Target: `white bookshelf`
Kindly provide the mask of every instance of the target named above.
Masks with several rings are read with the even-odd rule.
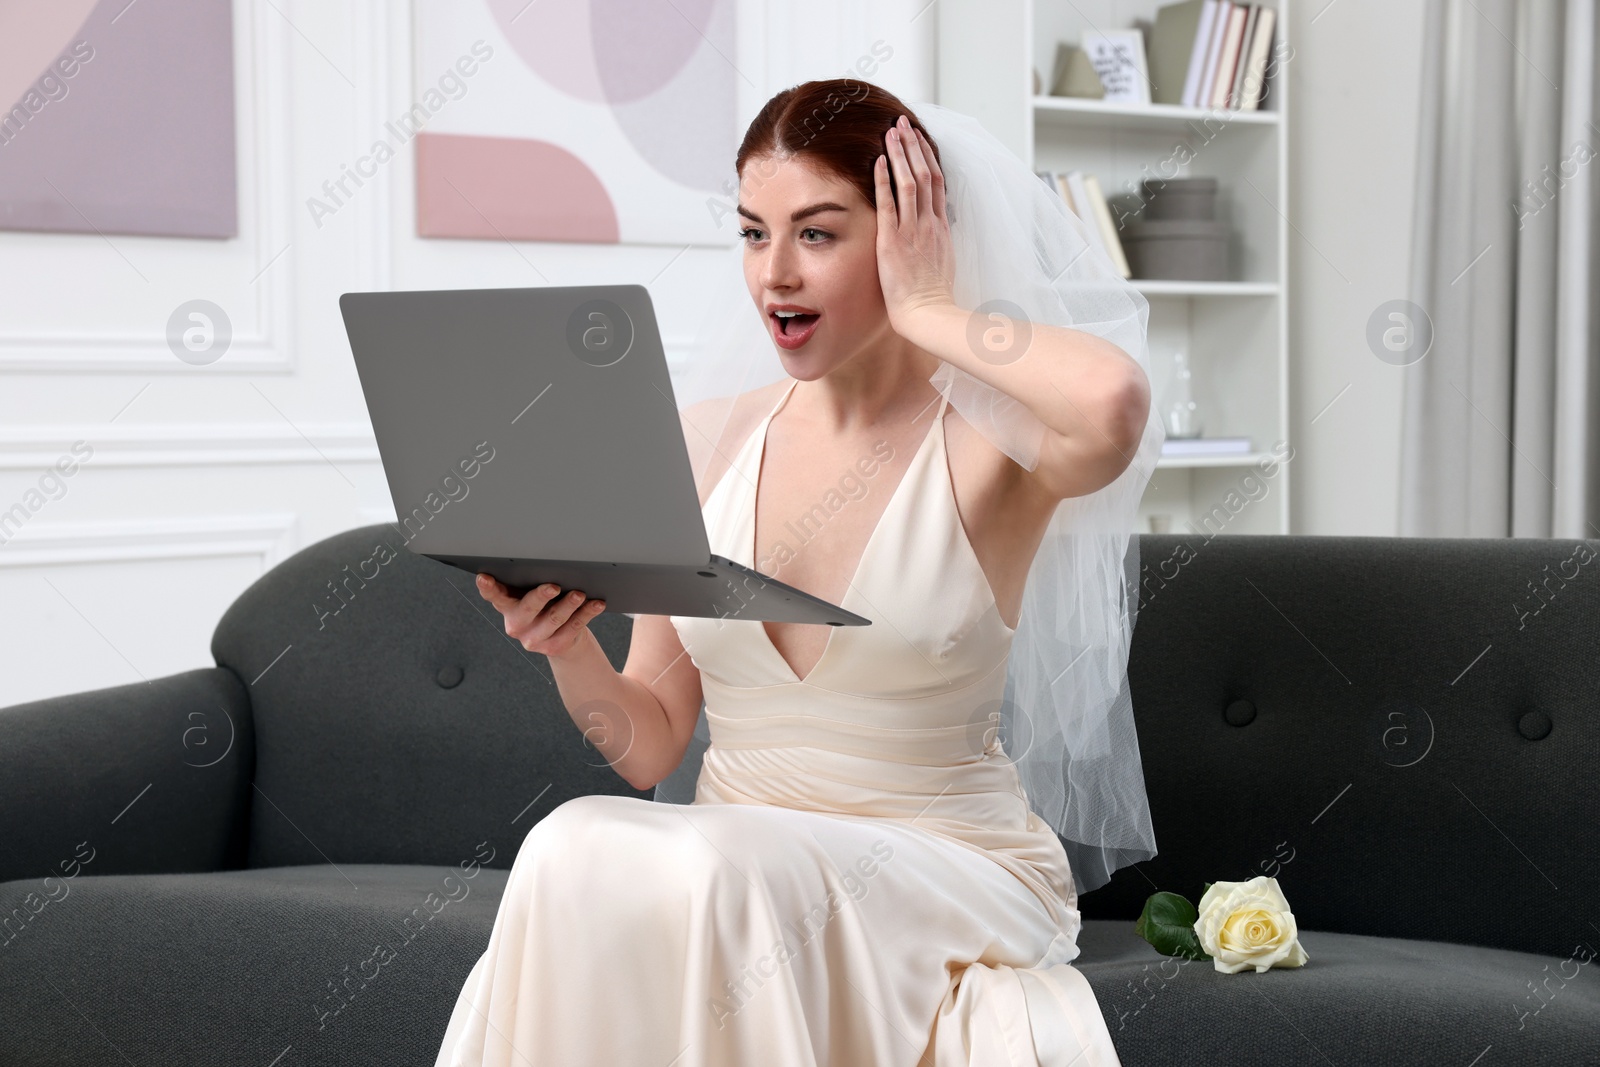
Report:
[[[1288,422],[1288,367],[1287,76],[1281,64],[1274,72],[1264,110],[1230,111],[1159,105],[1132,107],[1093,100],[1034,95],[1033,72],[1048,91],[1058,41],[1078,42],[1083,29],[1150,28],[1161,0],[940,0],[939,11],[938,102],[974,116],[1034,170],[1082,170],[1097,175],[1113,210],[1136,211],[1143,179],[1216,177],[1218,218],[1230,222],[1230,281],[1131,280],[1150,302],[1149,338],[1155,402],[1165,406],[1176,351],[1187,352],[1205,436],[1250,436],[1252,452],[1232,457],[1163,457],[1143,498],[1139,530],[1148,531],[1150,514],[1169,514],[1172,532],[1288,533],[1289,480],[1295,463],[1280,461],[1281,452],[1293,443]],[[1292,0],[1278,0],[1274,48],[1283,47]]]

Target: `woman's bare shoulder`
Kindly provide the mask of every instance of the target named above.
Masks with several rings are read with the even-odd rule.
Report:
[[[787,383],[785,378],[737,395],[708,398],[689,405],[681,411],[685,422],[707,434],[719,432],[725,437],[737,435],[739,431],[748,432],[765,413],[766,406],[774,402]]]
[[[730,465],[733,457],[761,419],[776,402],[788,379],[784,379],[735,395],[710,398],[688,405],[681,413],[685,436],[702,507]]]

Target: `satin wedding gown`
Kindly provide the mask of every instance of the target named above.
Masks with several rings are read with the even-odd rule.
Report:
[[[995,739],[991,718],[1002,697],[1012,636],[959,520],[946,460],[945,399],[868,540],[842,604],[873,625],[833,628],[817,666],[800,679],[757,621],[671,617],[702,679],[710,739],[692,805],[609,795],[584,796],[560,805],[531,829],[514,862],[488,945],[460,992],[436,1066],[781,1067],[900,1065],[907,1067],[1100,1067],[1119,1063],[1092,988],[1072,964],[1081,923],[1068,858],[1052,830],[1026,803],[1019,778]],[[754,502],[768,425],[793,391],[795,380],[745,443],[703,507],[713,551],[754,567]]]

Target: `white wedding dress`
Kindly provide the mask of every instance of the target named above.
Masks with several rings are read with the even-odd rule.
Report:
[[[799,679],[758,621],[671,618],[702,679],[710,738],[692,805],[609,795],[578,797],[557,807],[529,832],[514,862],[486,952],[473,967],[455,1006],[436,1066],[777,1067],[1043,1067],[1119,1064],[1092,988],[1073,965],[1080,923],[1075,885],[1059,838],[1027,804],[1018,777],[995,739],[991,718],[1001,699],[1012,637],[958,516],[946,458],[945,399],[869,539],[841,606],[872,619],[872,626],[835,627],[815,668]],[[754,567],[754,495],[769,423],[794,389],[794,380],[747,441],[703,507],[713,551]]]

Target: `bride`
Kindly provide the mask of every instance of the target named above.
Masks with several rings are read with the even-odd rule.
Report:
[[[436,1064],[556,1065],[1117,1064],[1112,1040],[1088,983],[1077,970],[1078,892],[1101,885],[1116,867],[1154,854],[1126,691],[1126,651],[1133,610],[1122,581],[1132,515],[1161,442],[1149,405],[1144,303],[1050,190],[968,118],[929,103],[913,110],[877,86],[836,78],[779,92],[752,122],[737,156],[741,310],[696,373],[724,395],[702,401],[676,387],[712,550],[871,619],[864,628],[638,615],[621,673],[587,627],[605,604],[543,586],[517,598],[487,574],[477,584],[524,648],[547,655],[566,707],[587,740],[634,789],[655,788],[684,763],[703,705],[710,734],[689,804],[598,794],[564,802],[534,826],[517,854],[487,948],[459,993]],[[771,382],[725,394],[765,372]]]

